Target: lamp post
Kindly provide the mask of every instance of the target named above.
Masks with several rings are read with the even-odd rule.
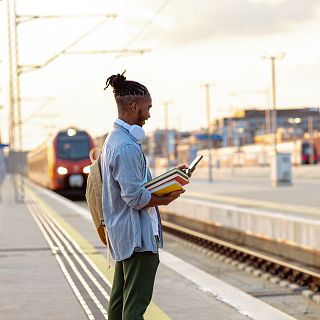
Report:
[[[271,159],[270,167],[271,169],[271,180],[272,186],[285,185],[291,185],[291,162],[289,154],[282,153],[278,153],[277,146],[277,112],[276,105],[277,107],[276,94],[276,83],[275,60],[284,58],[284,52],[276,54],[265,54],[261,57],[264,59],[269,59],[271,63],[271,76],[272,98],[272,121],[273,143],[273,156]]]
[[[314,148],[313,131],[314,131],[313,120],[312,116],[309,116],[308,119],[308,123],[309,141],[309,164],[314,164]]]
[[[271,62],[271,77],[272,97],[272,110],[273,108],[272,117],[272,122],[273,142],[273,146],[275,154],[277,153],[277,114],[276,103],[277,105],[276,98],[276,83],[275,64],[275,60],[284,58],[285,54],[284,52],[280,52],[282,53],[274,54],[266,54],[262,55],[263,60],[264,59],[269,59]]]
[[[1,138],[1,126],[0,128],[0,145],[2,141]],[[0,112],[3,108],[3,107],[0,103]],[[0,60],[0,65],[2,62],[2,60]],[[0,92],[2,90],[1,86],[0,88]]]
[[[171,101],[165,101],[164,104],[164,118],[165,136],[165,149],[166,165],[168,171],[169,169],[169,160],[170,162],[169,155],[169,131],[168,121],[169,123],[168,117],[169,119],[168,112],[168,107]]]
[[[209,83],[205,83],[202,85],[205,89],[206,101],[206,108],[207,124],[207,128],[208,142],[207,146],[208,156],[208,178],[209,182],[212,182],[213,181],[212,174],[212,158],[211,151],[212,147],[211,130],[211,124],[210,105],[210,87],[214,86],[213,85]]]
[[[1,126],[0,129],[0,145],[2,142],[1,130]],[[2,107],[4,106],[0,105],[0,111],[4,108]]]

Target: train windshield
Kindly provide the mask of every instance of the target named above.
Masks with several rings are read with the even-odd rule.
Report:
[[[78,132],[74,136],[70,136],[65,133],[59,133],[57,141],[58,157],[63,160],[78,160],[87,159],[90,149],[90,144],[88,136],[85,132]]]
[[[311,152],[310,148],[311,150],[309,143],[303,143],[302,146],[303,152],[302,150],[303,154],[308,155],[310,155],[310,150]]]

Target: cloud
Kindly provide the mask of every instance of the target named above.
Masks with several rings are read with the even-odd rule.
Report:
[[[280,0],[276,1],[264,0],[257,1],[249,0],[198,0],[188,1],[176,0],[170,2],[167,6],[160,14],[170,20],[172,26],[171,30],[166,30],[154,21],[139,37],[138,41],[150,41],[153,45],[154,42],[181,45],[214,37],[221,36],[244,36],[273,34],[292,30],[298,26],[316,19],[320,9],[320,0]]]

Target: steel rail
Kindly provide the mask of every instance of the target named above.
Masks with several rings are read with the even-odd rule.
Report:
[[[195,231],[186,228],[166,221],[162,221],[163,226],[165,231],[192,242],[211,251],[224,255],[234,260],[237,260],[255,268],[260,269],[274,276],[279,276],[279,278],[303,286],[308,286],[313,292],[320,292],[320,273],[298,266],[292,264],[287,262],[250,249],[244,248],[229,242]]]

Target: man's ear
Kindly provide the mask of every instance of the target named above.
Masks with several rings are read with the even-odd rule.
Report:
[[[133,101],[130,106],[130,110],[131,109],[133,113],[137,113],[139,111],[137,102],[135,101]]]

